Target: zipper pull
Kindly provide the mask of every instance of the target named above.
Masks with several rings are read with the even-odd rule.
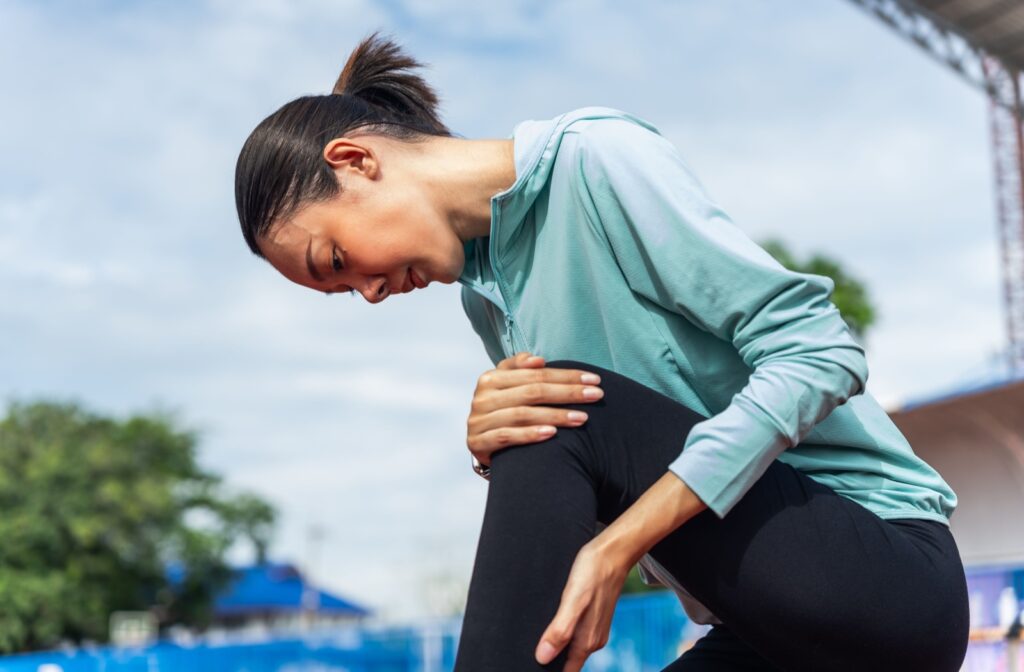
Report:
[[[515,348],[513,332],[513,321],[510,314],[506,312],[505,317],[506,333],[510,350],[512,351],[511,355],[515,355]]]

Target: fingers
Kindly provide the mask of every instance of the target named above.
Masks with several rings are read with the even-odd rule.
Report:
[[[601,378],[592,372],[574,369],[546,368],[544,359],[526,351],[500,361],[494,369],[488,370],[480,376],[473,398],[467,425],[467,447],[479,462],[488,466],[492,452],[511,446],[545,441],[556,433],[559,426],[578,427],[587,421],[587,414],[573,409],[552,408],[541,404],[579,404],[593,402],[602,398],[604,393],[597,385]]]
[[[579,427],[587,421],[588,415],[584,412],[573,409],[564,409],[535,406],[520,406],[498,410],[491,413],[471,416],[468,421],[467,444],[474,456],[483,464],[488,465],[491,453],[504,447],[547,440],[556,433],[558,427]]]
[[[548,404],[577,404],[593,402],[603,398],[604,394],[603,390],[596,386],[574,383],[530,382],[503,388],[484,388],[476,390],[471,411],[476,414],[483,414],[514,406]]]
[[[535,652],[535,657],[538,663],[545,665],[549,663],[572,641],[577,623],[585,605],[568,595],[564,594],[562,600],[555,616],[543,634]]]
[[[546,440],[556,433],[557,429],[553,426],[523,427],[503,427],[480,434],[470,435],[467,440],[467,446],[475,458],[485,466],[490,466],[491,455],[498,450],[512,446],[534,443]]]
[[[604,392],[599,386],[581,383],[577,377],[563,375],[552,378],[561,378],[561,382],[552,382],[525,376],[519,378],[520,382],[505,380],[495,384],[481,384],[476,388],[471,405],[471,419],[486,422],[486,426],[478,427],[479,432],[493,427],[499,421],[511,420],[520,425],[530,422],[552,422],[563,425],[564,414],[552,414],[552,408],[544,408],[542,412],[534,412],[519,407],[593,403],[603,398]],[[498,414],[506,409],[515,409],[516,415]],[[521,370],[512,373],[520,374],[541,373]]]
[[[582,370],[539,367],[535,368],[524,367],[516,369],[500,369],[490,370],[481,375],[477,385],[481,387],[491,389],[503,389],[533,383],[544,383],[581,384],[595,385],[600,383],[600,375]]]
[[[543,635],[535,651],[535,659],[542,665],[548,664],[564,649],[568,646],[566,662],[562,672],[580,672],[590,654],[603,648],[607,644],[611,622],[603,623],[594,607],[595,603],[589,601],[581,594],[575,594],[571,596],[564,595],[558,612]]]
[[[602,648],[606,644],[610,625],[601,623],[594,608],[594,603],[581,593],[567,591],[563,596],[559,609],[551,623],[545,631],[535,651],[535,658],[542,666],[550,663],[567,646],[567,657],[563,672],[579,672],[590,654]]]
[[[591,652],[584,648],[579,648],[572,644],[570,646],[566,664],[563,668],[563,672],[580,672],[587,658]]]
[[[499,427],[507,427],[526,428],[550,425],[558,427],[576,427],[582,425],[589,417],[585,411],[555,407],[537,406],[526,405],[502,408],[471,418],[469,422],[471,433],[482,434]]]
[[[600,383],[600,376],[593,372],[575,369],[544,368],[544,358],[525,352],[521,352],[514,356],[500,361],[495,368],[484,372],[478,380],[477,391],[485,389],[505,389],[532,383],[558,383],[596,385]]]
[[[585,386],[575,386],[579,389],[561,390],[555,393],[525,391],[525,396],[516,397],[516,390],[481,394],[474,399],[472,412],[467,421],[467,446],[472,454],[483,464],[488,466],[492,452],[511,446],[544,441],[552,437],[559,427],[581,427],[590,417],[582,410],[533,405],[530,400],[554,399],[554,403],[576,403],[596,400],[602,393],[600,388],[589,388],[597,391],[595,399],[587,398]],[[502,395],[513,395],[508,400]]]
[[[520,352],[512,357],[502,360],[495,368],[505,370],[527,367],[543,366],[544,362],[543,357],[535,356],[528,352]]]

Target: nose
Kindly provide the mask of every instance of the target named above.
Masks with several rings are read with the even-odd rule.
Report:
[[[386,276],[378,276],[378,277],[367,281],[360,292],[369,303],[374,304],[384,300],[390,293],[390,289]]]

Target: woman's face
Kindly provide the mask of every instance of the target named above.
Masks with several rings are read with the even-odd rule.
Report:
[[[400,142],[378,136],[333,139],[324,150],[324,157],[333,168],[342,192],[329,200],[308,204],[289,220],[275,223],[260,243],[260,249],[272,265],[287,278],[301,285],[325,292],[355,291],[374,304],[393,294],[405,293],[433,281],[452,283],[459,277],[464,263],[463,244],[432,199],[422,180],[417,180],[411,161],[404,161]]]

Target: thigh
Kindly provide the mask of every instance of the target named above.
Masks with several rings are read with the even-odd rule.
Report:
[[[851,670],[953,672],[959,668],[966,645],[968,621],[966,586],[957,550],[948,529],[940,523],[924,522],[934,546],[918,542],[898,525],[885,520],[786,464],[776,461],[724,519],[701,514],[658,543],[650,553],[741,639],[781,669],[793,671]]]
[[[749,646],[724,625],[715,625],[678,659],[665,668],[662,672],[782,672],[778,668],[767,662]]]
[[[939,523],[924,523],[930,536],[927,542],[908,533],[907,528],[886,520],[777,459],[724,519],[706,509],[662,540],[649,551],[692,595],[729,626],[730,632],[767,660],[784,670],[885,670],[928,669],[933,672],[959,669],[952,662],[966,642],[967,622],[966,585],[957,550],[947,527]],[[601,367],[566,361],[548,365],[593,370],[601,375],[605,396],[599,403],[577,405],[591,416],[584,426],[570,431],[584,436],[585,461],[594,465],[598,519],[610,523],[662,475],[679,453],[689,430],[704,417],[658,392]]]

